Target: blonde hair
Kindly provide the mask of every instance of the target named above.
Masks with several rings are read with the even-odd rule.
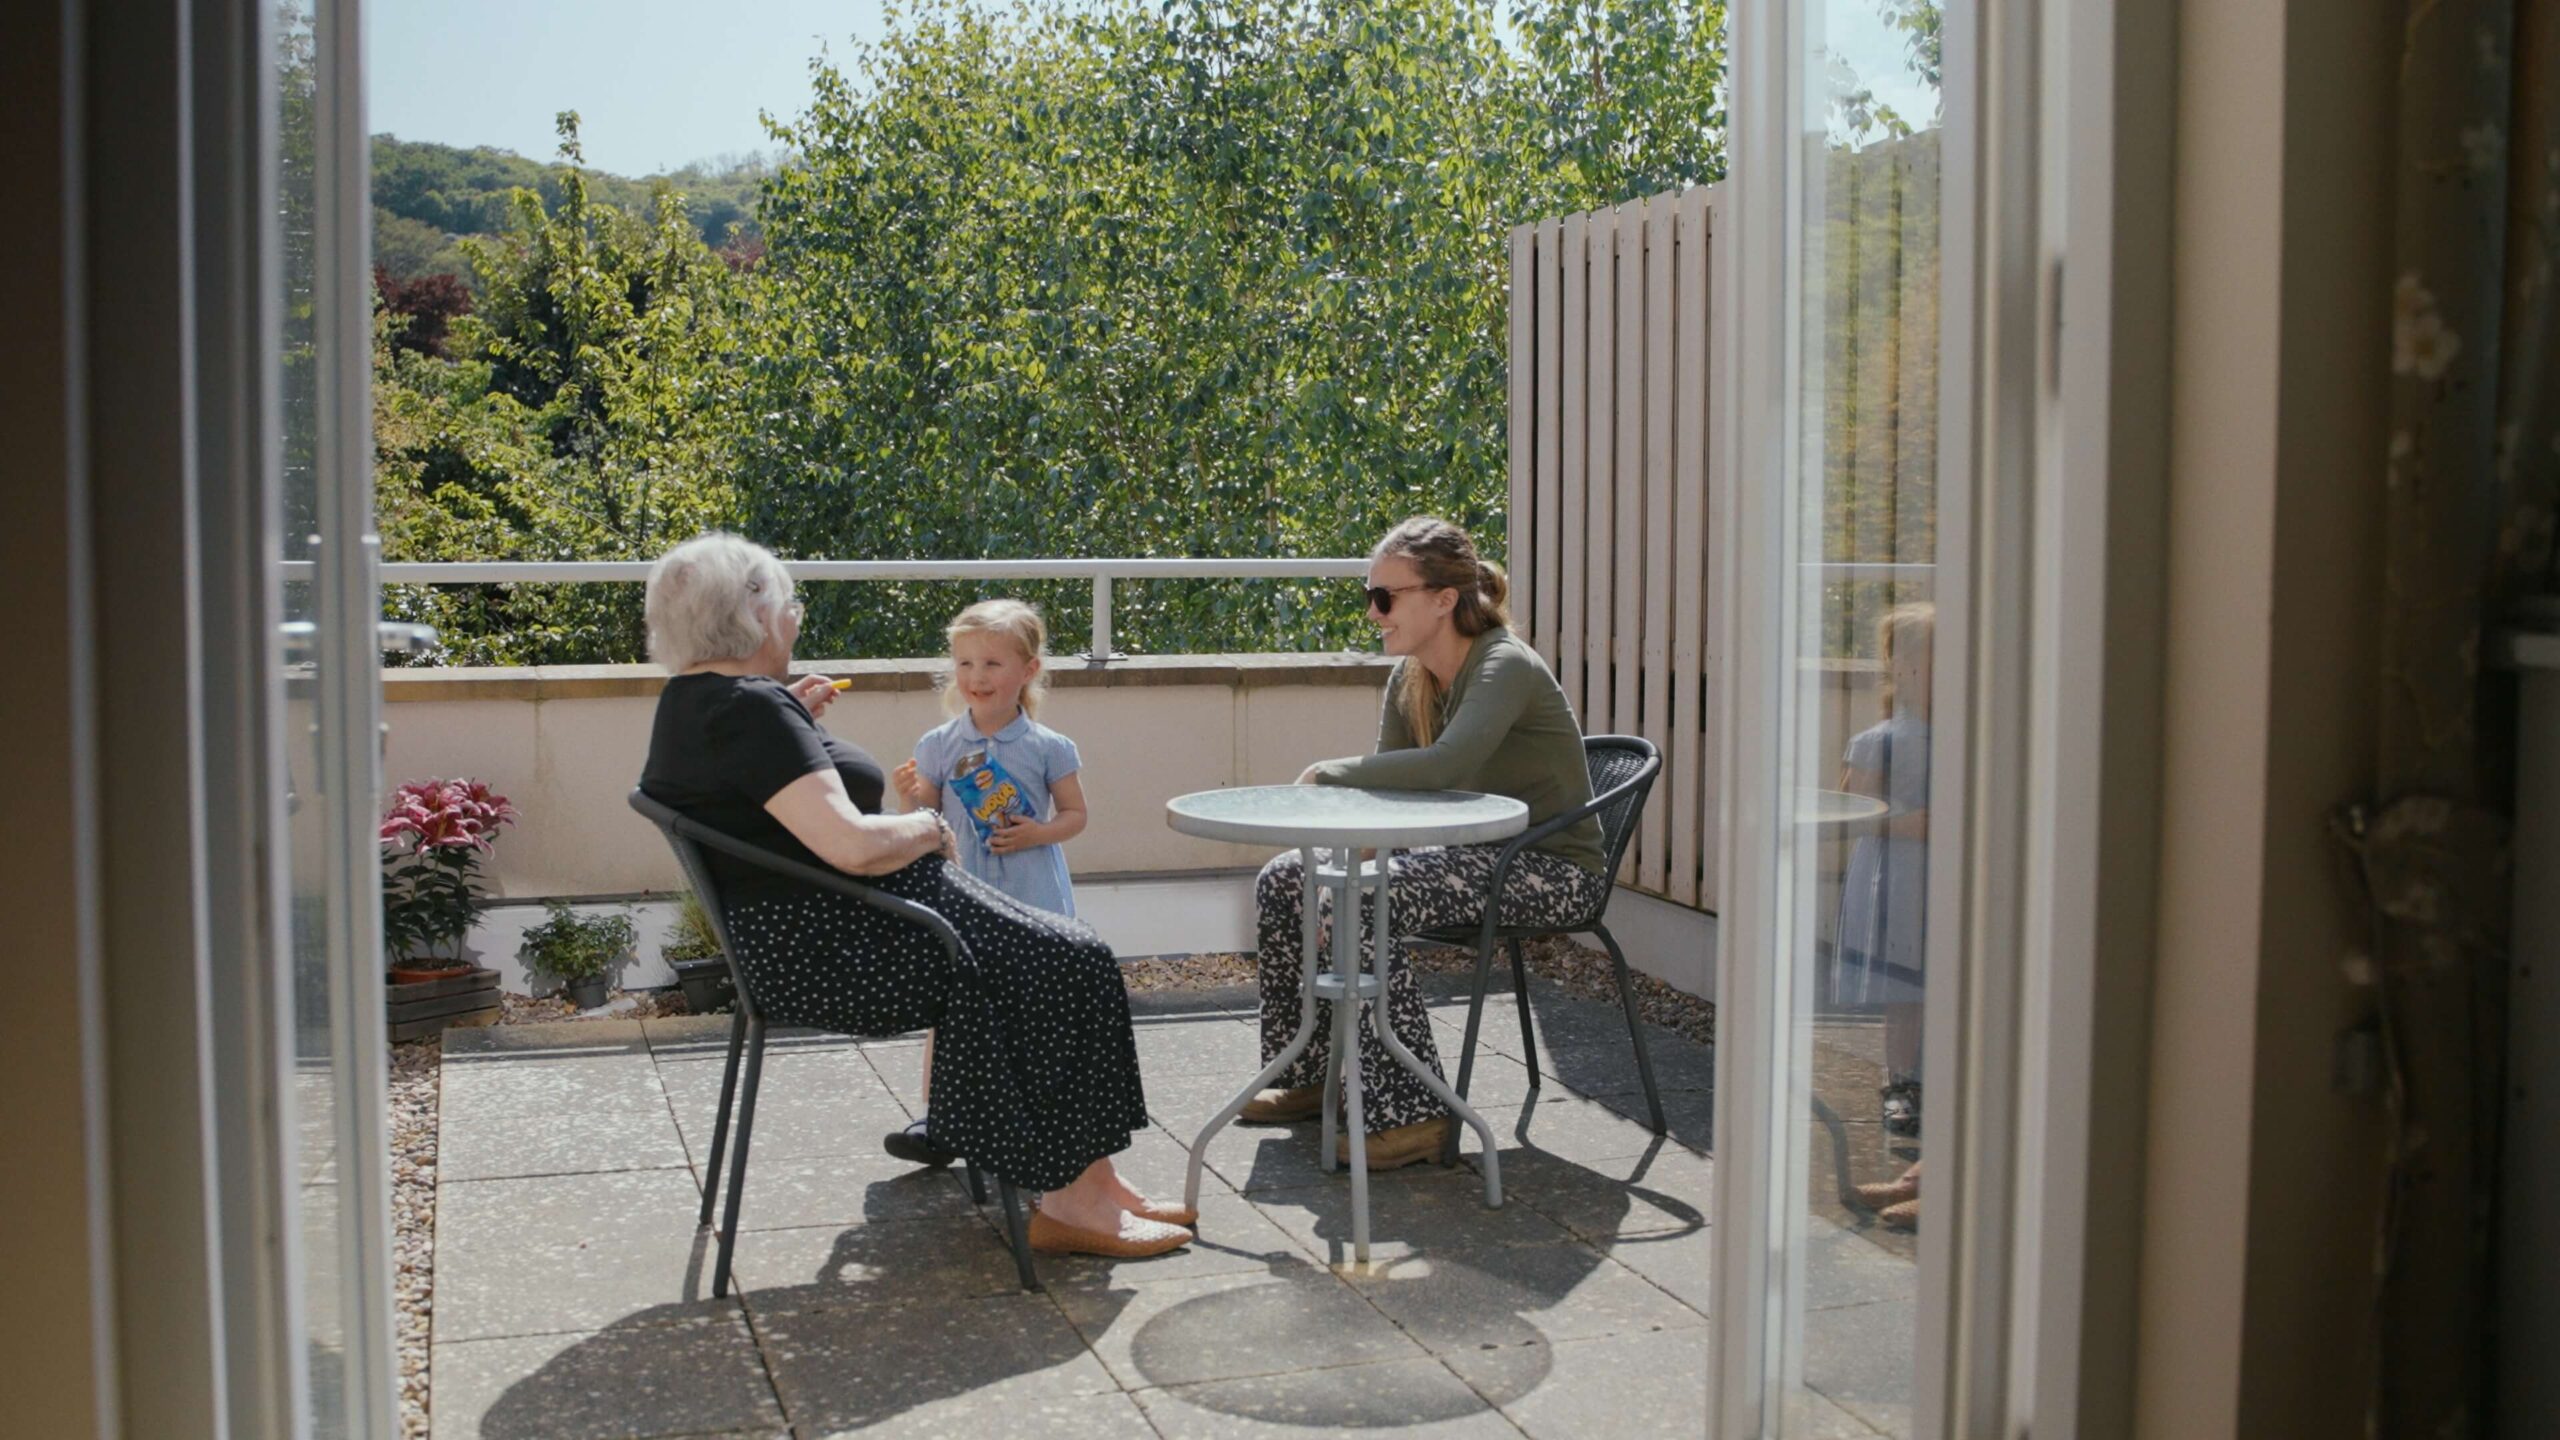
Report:
[[[1502,567],[1480,557],[1471,538],[1462,528],[1433,516],[1413,516],[1395,526],[1372,548],[1371,561],[1394,556],[1414,563],[1425,587],[1458,592],[1452,622],[1460,634],[1471,638],[1510,623],[1507,603],[1508,579]],[[1408,657],[1400,667],[1399,707],[1417,745],[1428,746],[1436,737],[1444,686],[1419,660]]]
[[[647,581],[644,612],[650,658],[673,674],[705,662],[744,659],[757,653],[766,642],[771,616],[795,594],[792,578],[770,550],[732,533],[714,530],[681,543],[658,558]]]
[[[954,643],[965,634],[993,634],[1012,640],[1025,659],[1040,665],[1021,693],[1020,704],[1024,714],[1035,718],[1048,687],[1045,622],[1036,608],[1024,601],[1000,597],[972,604],[957,615],[946,629],[946,639]],[[949,671],[942,678],[942,701],[945,712],[956,716],[967,708]]]
[[[1915,641],[1922,647],[1933,647],[1935,610],[1932,602],[1910,602],[1890,608],[1878,621],[1879,656],[1882,666],[1879,697],[1883,715],[1892,716],[1896,706],[1894,663],[1898,653]]]

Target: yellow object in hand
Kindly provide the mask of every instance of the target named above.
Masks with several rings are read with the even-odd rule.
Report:
[[[833,689],[838,692],[849,691],[854,682],[850,677],[836,679],[830,682]]]

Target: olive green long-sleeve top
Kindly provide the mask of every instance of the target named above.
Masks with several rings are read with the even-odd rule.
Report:
[[[1505,628],[1495,627],[1477,636],[1441,703],[1439,733],[1429,746],[1418,745],[1400,707],[1403,687],[1420,662],[1408,657],[1394,670],[1386,690],[1376,755],[1325,761],[1311,768],[1315,782],[1377,789],[1460,790],[1507,795],[1526,803],[1531,827],[1589,802],[1591,794],[1582,736],[1570,704],[1540,655]],[[1597,872],[1604,860],[1598,821],[1587,818],[1536,845]]]

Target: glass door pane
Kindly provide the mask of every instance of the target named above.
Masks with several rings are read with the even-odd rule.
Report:
[[[286,858],[291,888],[292,1087],[300,1281],[310,1393],[307,1433],[319,1437],[392,1433],[384,1031],[375,846],[377,691],[365,378],[370,361],[369,287],[364,284],[363,144],[352,40],[353,5],[326,0],[287,0],[274,30],[279,94],[277,189],[282,255],[282,571],[286,635]]]
[[[1778,1168],[1769,1198],[1769,1396],[1763,1427],[1783,1435],[1915,1435],[1920,1426],[1920,1236],[1925,1232],[1923,1048],[1925,1009],[1949,987],[1930,983],[1930,821],[1938,586],[1938,296],[1940,292],[1940,9],[1934,0],[1795,0],[1789,20],[1789,185],[1755,192],[1787,206],[1781,260],[1798,279],[1788,296],[1793,381],[1774,444],[1789,447],[1776,521],[1787,540],[1759,600],[1777,683],[1772,941],[1769,1156]]]

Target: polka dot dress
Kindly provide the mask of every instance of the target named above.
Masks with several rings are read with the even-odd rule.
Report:
[[[731,929],[750,992],[766,1022],[869,1036],[936,1028],[928,1136],[1027,1190],[1062,1189],[1095,1160],[1121,1151],[1148,1121],[1125,986],[1115,956],[1087,924],[1017,902],[934,855],[868,882],[880,891],[932,908],[953,925],[981,973],[960,972],[930,932],[848,897],[824,892],[740,902],[730,913]]]

